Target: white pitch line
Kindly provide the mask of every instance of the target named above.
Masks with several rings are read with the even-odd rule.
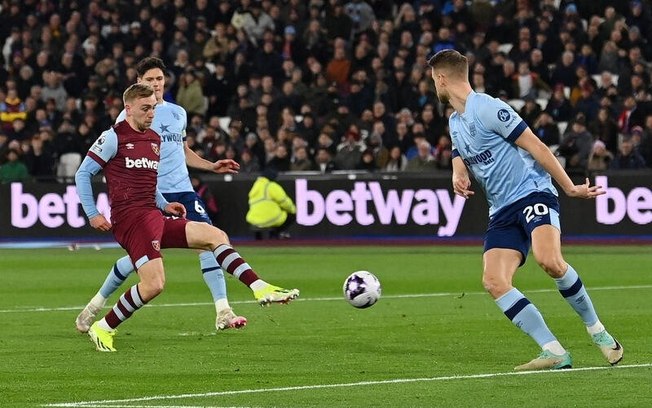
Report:
[[[492,373],[415,378],[355,382],[351,383],[322,384],[268,388],[251,389],[176,395],[163,395],[115,400],[105,400],[59,403],[54,403],[42,405],[44,407],[83,407],[92,408],[105,407],[109,404],[123,404],[134,402],[196,398],[276,392],[337,388],[392,384],[441,381],[468,380],[501,377],[536,375],[546,375],[563,374],[587,371],[616,370],[639,368],[652,368],[652,363],[614,366],[587,367],[560,370],[509,372]],[[128,404],[123,407],[134,407]]]
[[[445,296],[457,297],[471,295],[486,295],[488,293],[481,291],[475,292],[441,292],[421,294],[388,295],[383,293],[383,299],[427,298],[432,297],[447,297]],[[0,313],[36,313],[41,312],[76,311],[81,310],[85,306],[43,307],[22,307],[14,309],[0,309]],[[620,290],[643,289],[652,289],[652,285],[633,285],[631,286],[619,286],[589,287],[588,291],[603,291]],[[198,302],[196,303],[149,304],[144,307],[185,307],[212,306],[214,303],[204,302]],[[322,297],[320,298],[301,298],[293,300],[292,302],[335,301],[341,301],[343,297]],[[530,290],[523,290],[524,293],[547,293],[558,292],[558,289],[534,289]],[[257,303],[252,299],[251,301],[230,301],[229,304],[246,304]]]

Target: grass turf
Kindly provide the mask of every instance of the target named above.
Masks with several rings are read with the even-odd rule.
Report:
[[[117,353],[97,353],[87,337],[75,332],[73,320],[81,308],[97,290],[114,261],[124,253],[119,250],[0,250],[0,407],[28,407],[89,401],[75,406],[240,407],[494,407],[517,406],[540,407],[578,407],[647,406],[652,399],[650,383],[652,356],[648,302],[652,288],[652,254],[649,247],[566,247],[565,257],[579,271],[603,322],[623,344],[626,355],[621,368],[611,369],[587,336],[580,320],[556,291],[554,284],[530,259],[516,276],[516,284],[540,309],[552,330],[572,353],[576,370],[520,375],[513,374],[513,367],[537,355],[537,345],[508,322],[480,285],[481,249],[474,247],[375,247],[266,248],[241,246],[240,252],[265,279],[280,286],[301,288],[301,299],[290,305],[261,308],[254,303],[250,290],[228,275],[229,298],[235,310],[250,320],[244,330],[214,333],[214,308],[198,269],[197,257],[191,251],[166,251],[167,291],[121,326],[116,337]],[[346,275],[360,269],[372,270],[383,284],[383,298],[370,309],[358,310],[345,303],[340,292]]]

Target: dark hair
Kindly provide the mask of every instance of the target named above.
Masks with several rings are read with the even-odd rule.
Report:
[[[165,75],[166,69],[164,62],[160,58],[156,57],[146,57],[137,64],[135,68],[137,72],[138,77],[142,78],[148,70],[159,68]]]

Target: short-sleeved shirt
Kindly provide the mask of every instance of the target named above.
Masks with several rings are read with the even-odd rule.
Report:
[[[460,155],[469,170],[485,192],[489,205],[489,216],[491,217],[503,208],[534,192],[548,192],[557,195],[557,191],[553,185],[549,174],[528,152],[515,144],[516,140],[528,127],[521,117],[507,104],[501,100],[482,93],[472,92],[468,95],[463,115],[455,111],[450,117],[449,122],[450,132],[453,144],[453,157]]]
[[[88,152],[88,156],[95,161],[104,169],[111,205],[111,216],[114,237],[127,252],[137,268],[149,260],[161,257],[160,248],[175,247],[188,248],[185,232],[186,219],[176,219],[165,217],[156,206],[156,191],[160,152],[160,137],[151,129],[141,132],[134,130],[126,121],[122,121],[103,133],[96,141]]]
[[[109,197],[111,204],[111,218],[113,223],[118,223],[126,214],[135,210],[156,208],[156,191],[160,152],[160,137],[150,129],[143,132],[135,131],[126,120],[118,123],[102,134],[91,147],[87,155],[103,168],[106,177]]]

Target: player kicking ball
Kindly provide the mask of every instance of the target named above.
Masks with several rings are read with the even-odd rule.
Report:
[[[75,178],[80,201],[92,227],[101,231],[112,231],[116,240],[127,252],[138,274],[140,282],[129,289],[121,296],[116,304],[102,319],[93,323],[87,331],[98,351],[115,351],[113,340],[117,327],[135,312],[163,291],[165,278],[161,248],[193,248],[211,253],[220,267],[249,285],[260,303],[265,304],[280,298],[286,302],[298,296],[298,290],[286,291],[268,284],[260,279],[251,267],[230,245],[227,234],[208,223],[187,220],[185,207],[180,202],[170,202],[157,190],[157,182],[161,145],[161,137],[150,128],[154,119],[154,111],[158,103],[154,90],[150,85],[138,83],[128,87],[123,96],[126,114],[126,119],[104,132],[92,146],[77,173]],[[106,177],[111,208],[111,224],[96,208],[90,179],[103,168]],[[162,211],[180,218],[164,217]],[[284,292],[281,297],[274,296],[278,291]]]

